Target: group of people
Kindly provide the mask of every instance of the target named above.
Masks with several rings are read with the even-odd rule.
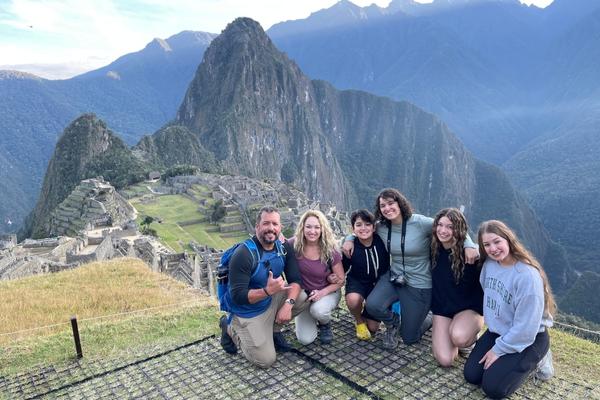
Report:
[[[459,209],[447,208],[439,211],[433,219],[413,212],[410,202],[397,189],[383,189],[377,197],[373,214],[364,208],[351,214],[352,234],[345,238],[341,253],[337,250],[332,230],[325,216],[317,210],[309,210],[301,217],[293,238],[280,241],[281,229],[280,215],[274,207],[264,207],[258,214],[253,239],[262,258],[268,257],[269,261],[260,263],[262,271],[257,273],[257,261],[247,248],[240,245],[231,258],[229,276],[231,303],[236,304],[229,317],[221,317],[221,344],[228,353],[236,353],[239,348],[247,359],[258,366],[266,368],[275,363],[276,351],[284,352],[292,349],[281,333],[281,326],[295,318],[295,333],[299,342],[305,346],[318,339],[325,346],[333,340],[332,313],[339,303],[344,285],[346,304],[355,321],[356,335],[359,340],[370,340],[383,326],[382,347],[392,350],[398,346],[399,336],[406,345],[417,343],[428,329],[432,329],[432,353],[442,367],[450,367],[461,352],[468,356],[464,368],[465,379],[470,383],[480,385],[488,397],[501,398],[512,394],[533,371],[539,379],[548,380],[553,374],[548,332],[556,307],[545,272],[538,261],[522,244],[511,229],[501,221],[491,220],[480,224],[476,244],[469,238],[467,221]],[[484,322],[488,329],[480,335]]]

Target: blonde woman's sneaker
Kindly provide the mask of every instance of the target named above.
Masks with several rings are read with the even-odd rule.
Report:
[[[361,324],[356,324],[356,335],[359,340],[370,340],[371,338],[371,334],[368,328],[366,323],[359,323]]]
[[[554,370],[552,358],[552,353],[550,349],[549,349],[545,356],[541,359],[537,366],[535,373],[535,378],[542,381],[547,381],[554,376]]]
[[[329,323],[327,324],[319,324],[319,336],[321,344],[330,344],[333,340],[333,332],[332,332],[330,324]]]

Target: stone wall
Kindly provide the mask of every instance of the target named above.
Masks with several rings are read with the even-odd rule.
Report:
[[[58,246],[61,242],[61,238],[57,237],[53,237],[51,238],[45,238],[36,240],[32,239],[25,239],[22,244],[22,247],[27,248],[31,248],[50,247],[52,248]]]
[[[134,228],[127,228],[129,229],[125,229],[113,231],[110,232],[110,236],[114,238],[132,237],[137,235],[140,233]]]
[[[159,255],[156,248],[151,242],[148,237],[140,237],[134,241],[134,251],[135,257],[142,259],[145,263],[149,265],[153,271],[158,272],[159,268]]]
[[[52,261],[37,257],[26,257],[18,259],[20,258],[13,259],[13,262],[6,268],[0,272],[0,280],[7,280],[23,278],[34,275],[52,273],[74,268],[77,266],[75,265]]]
[[[178,280],[191,286],[194,286],[193,272],[194,270],[194,258],[188,257],[187,253],[178,253],[176,254],[161,254],[161,267],[160,271],[169,275]]]
[[[16,265],[17,258],[11,248],[6,250],[0,251],[0,280],[5,279],[5,277],[9,276]]]
[[[216,278],[217,268],[219,264],[220,258],[223,253],[224,252],[194,242],[189,243],[196,253],[194,261],[194,280],[193,287],[203,290],[211,296],[216,297]]]
[[[114,254],[115,254],[112,242],[111,236],[107,236],[103,238],[101,243],[97,246],[93,252],[87,253],[74,252],[74,251],[67,252],[66,257],[67,264],[74,264],[79,265],[92,262],[99,261],[107,260],[113,258]]]
[[[79,251],[82,247],[83,241],[80,237],[79,239],[73,238],[63,238],[64,240],[50,252],[50,256],[55,260],[62,260],[66,259],[67,252],[74,252]]]

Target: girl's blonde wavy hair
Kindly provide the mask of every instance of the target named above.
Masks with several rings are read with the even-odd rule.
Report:
[[[336,244],[332,229],[327,219],[323,213],[317,210],[307,210],[301,217],[295,232],[294,249],[296,254],[302,256],[303,254],[305,244],[304,229],[306,221],[309,217],[316,217],[321,227],[321,234],[319,239],[320,257],[321,262],[326,263],[328,260],[333,259],[333,252],[336,248]]]
[[[495,220],[489,220],[482,223],[479,227],[478,240],[480,251],[480,266],[484,263],[487,258],[487,254],[484,247],[482,238],[483,234],[488,233],[495,234],[508,242],[510,254],[518,261],[530,265],[538,271],[543,281],[544,299],[544,312],[552,316],[556,314],[556,305],[547,276],[543,268],[539,262],[526,248],[520,241],[515,234],[506,224],[501,221]]]

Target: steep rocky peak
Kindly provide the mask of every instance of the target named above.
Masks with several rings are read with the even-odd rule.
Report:
[[[24,232],[24,236],[42,237],[47,236],[49,227],[48,220],[52,211],[64,200],[79,183],[83,179],[102,175],[116,187],[122,187],[126,184],[139,181],[146,175],[142,164],[136,160],[124,142],[108,129],[104,121],[100,120],[95,114],[83,114],[68,125],[59,139],[54,152],[49,162],[39,198],[36,206],[29,218],[29,222]]]
[[[208,131],[216,124],[221,124],[223,115],[233,113],[239,114],[242,110],[252,108],[256,110],[262,102],[271,102],[283,96],[297,96],[298,92],[305,93],[311,82],[300,71],[296,64],[290,60],[274,46],[271,40],[257,22],[248,18],[238,18],[229,24],[219,36],[213,40],[208,48],[184,99],[176,118],[178,123],[187,127],[193,132],[202,134]]]
[[[220,36],[225,40],[230,41],[251,41],[255,37],[260,37],[265,36],[264,31],[260,24],[256,21],[247,17],[238,17],[226,26],[225,30],[223,30]]]
[[[76,119],[65,129],[63,134],[59,139],[57,145],[57,149],[65,149],[65,147],[71,148],[75,153],[85,157],[105,152],[114,141],[121,142],[121,140],[110,131],[104,122],[98,118],[95,114],[90,113],[82,115]]]
[[[233,22],[229,23],[224,31],[212,42],[211,46],[207,49],[204,60],[205,63],[213,63],[216,61],[224,62],[230,64],[234,62],[247,62],[246,57],[249,55],[257,57],[279,53],[258,22],[248,18],[237,18]]]
[[[343,186],[343,178],[337,161],[333,161],[332,151],[323,135],[316,106],[314,89],[310,79],[305,76],[294,62],[276,48],[258,23],[248,18],[238,18],[228,25],[219,37],[215,38],[207,50],[178,112],[175,123],[185,127],[198,138],[203,147],[214,154],[217,160],[231,173],[244,173],[251,177],[271,178],[296,184],[301,187],[311,196],[319,199],[327,195],[338,204],[347,204]]]

